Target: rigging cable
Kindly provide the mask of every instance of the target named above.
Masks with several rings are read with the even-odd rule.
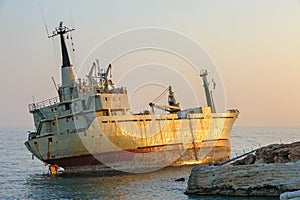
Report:
[[[167,93],[168,89],[167,87],[159,96],[155,98],[152,102],[155,103],[158,101]]]
[[[42,16],[43,20],[47,35],[49,38],[49,33],[48,28],[46,22],[45,16],[40,2],[39,1],[39,6]]]
[[[45,15],[40,1],[38,1],[39,6],[42,16],[44,25],[46,30],[47,35],[48,39],[50,35],[49,34],[48,26],[47,25]],[[55,45],[54,38],[52,38],[53,44],[53,48],[55,59],[56,64],[58,67],[58,59],[57,57]],[[57,68],[56,69],[58,75],[59,73],[59,72]]]

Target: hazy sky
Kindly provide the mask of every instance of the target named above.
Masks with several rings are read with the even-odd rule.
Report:
[[[40,6],[43,10],[48,28],[52,31],[62,19],[68,25],[77,28],[73,35],[73,40],[76,51],[70,55],[75,68],[82,63],[84,59],[95,46],[111,36],[127,30],[143,27],[159,27],[178,31],[193,39],[204,48],[218,68],[224,83],[227,108],[238,108],[241,113],[236,125],[245,126],[300,126],[300,0],[197,0],[191,1],[163,0],[110,0],[104,1],[98,0],[74,1],[60,0],[44,1],[0,0],[0,16],[1,32],[0,42],[1,70],[0,77],[1,83],[0,126],[33,126],[32,117],[28,112],[27,105],[32,102],[32,95],[37,102],[52,97],[56,95],[51,76],[60,81],[60,51],[57,38],[53,40],[47,38]]]

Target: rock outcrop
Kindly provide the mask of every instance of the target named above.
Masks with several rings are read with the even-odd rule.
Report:
[[[242,165],[235,166],[231,165],[217,166],[210,166],[194,167],[189,178],[186,194],[213,194],[226,195],[249,196],[279,196],[282,192],[300,190],[300,161],[296,163],[282,163],[264,164]]]
[[[243,159],[237,161],[231,165],[207,166],[195,167],[192,171],[188,183],[186,194],[213,194],[226,195],[249,196],[278,196],[282,193],[300,190],[300,142],[296,142],[291,144],[274,144],[258,149],[255,154],[249,154]]]
[[[262,160],[264,164],[265,163],[279,163],[296,162],[300,160],[300,142],[294,142],[296,143],[286,144],[274,144],[263,147],[256,151],[256,156],[258,160]]]

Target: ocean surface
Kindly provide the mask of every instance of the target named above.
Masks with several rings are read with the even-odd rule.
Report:
[[[215,200],[242,200],[251,199],[255,200],[272,199],[279,199],[277,198],[257,197],[249,198],[218,196],[188,196],[184,194],[186,188],[191,166],[166,168],[155,172],[140,174],[116,174],[82,175],[64,175],[54,178],[49,176],[48,171],[48,167],[36,158],[33,161],[31,155],[23,144],[27,137],[26,128],[0,128],[1,145],[0,148],[0,199],[175,199],[179,200],[184,199]],[[300,127],[235,127],[232,132],[231,142],[232,150],[232,156],[238,155],[256,148],[273,143],[287,143],[295,141],[300,141]],[[176,179],[184,177],[186,181],[175,181]]]

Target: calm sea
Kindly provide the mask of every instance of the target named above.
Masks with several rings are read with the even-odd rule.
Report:
[[[31,155],[27,150],[23,144],[27,137],[26,128],[0,128],[1,145],[0,152],[0,186],[0,199],[179,199],[196,199],[211,200],[232,199],[236,200],[257,199],[278,199],[276,198],[248,198],[216,196],[188,196],[184,194],[191,167],[185,167],[167,168],[155,172],[143,174],[109,174],[95,175],[61,176],[52,179],[48,174],[48,169],[43,163],[36,159],[32,160]],[[236,127],[233,129],[231,142],[232,148],[232,156],[243,153],[267,144],[276,143],[286,143],[296,141],[300,141],[300,127]],[[184,177],[186,181],[178,182],[174,180]]]

